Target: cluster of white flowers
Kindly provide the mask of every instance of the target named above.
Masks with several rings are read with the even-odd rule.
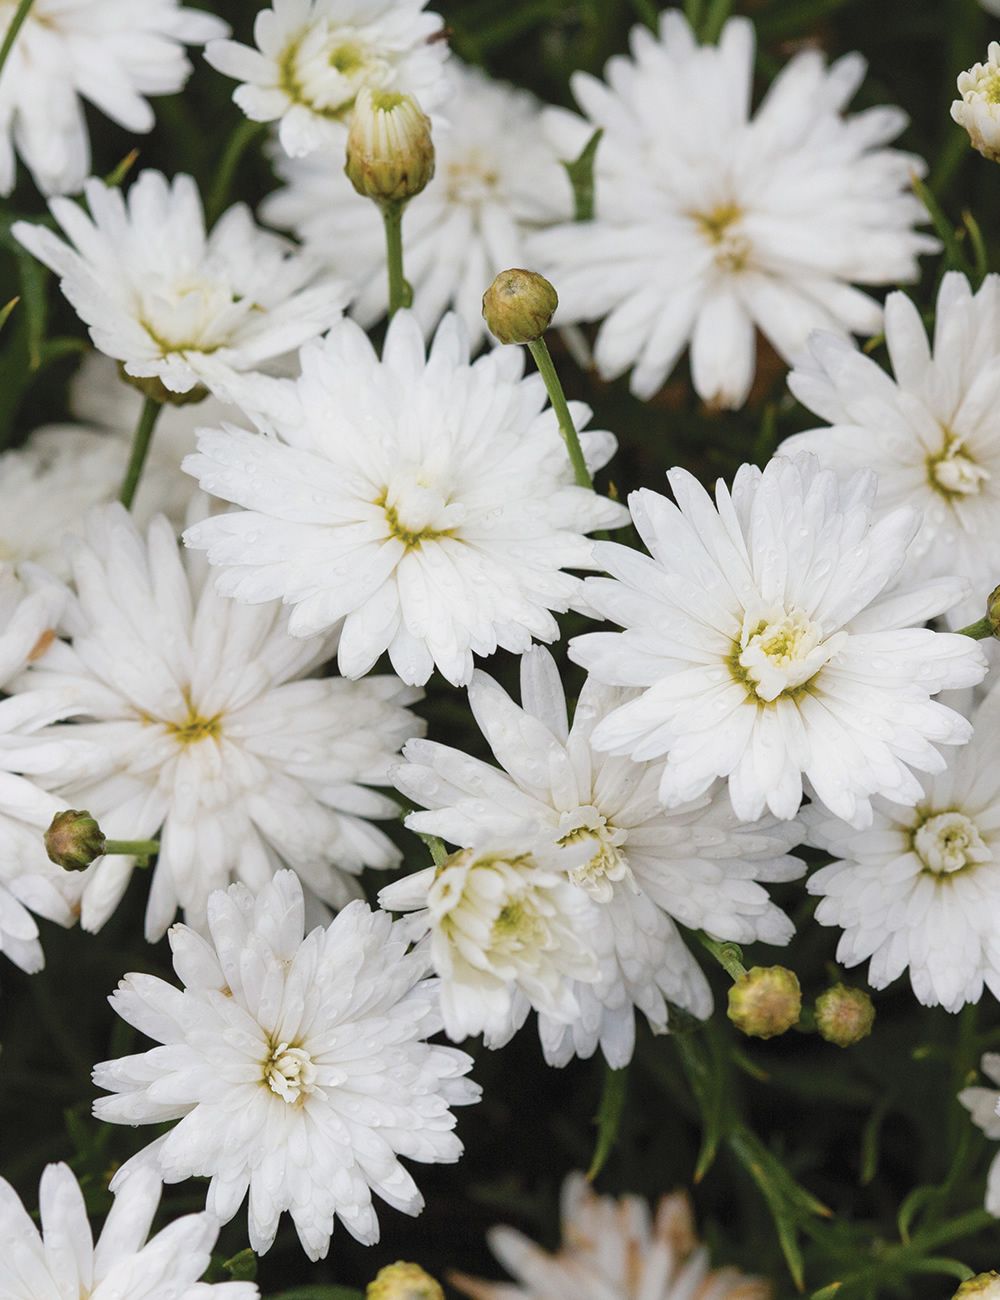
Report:
[[[98,932],[136,878],[148,880],[145,937],[169,937],[181,989],[151,974],[128,974],[111,1003],[155,1047],[97,1065],[95,1115],[114,1124],[173,1124],[114,1175],[115,1206],[95,1247],[73,1175],[53,1165],[41,1182],[41,1234],[0,1179],[0,1295],[196,1300],[218,1229],[246,1204],[251,1247],[267,1251],[287,1210],[310,1260],[326,1255],[336,1217],[362,1243],[379,1237],[372,1195],[411,1215],[423,1201],[401,1159],[448,1163],[462,1153],[451,1108],[478,1100],[469,1056],[430,1037],[503,1046],[535,1010],[544,1058],[556,1067],[600,1051],[614,1070],[633,1058],[637,1011],[662,1035],[677,1012],[708,1018],[713,994],[685,930],[717,943],[787,945],[795,927],[766,887],[799,879],[803,841],[834,859],[808,879],[819,923],[843,930],[836,956],[880,989],[907,970],[917,999],[954,1010],[1000,988],[1000,687],[975,697],[989,659],[970,634],[1000,576],[1000,276],[942,278],[931,345],[917,305],[896,291],[882,303],[858,288],[916,281],[919,255],[938,250],[909,179],[924,163],[889,147],[907,121],[891,106],[844,114],[865,73],[863,59],[796,52],[751,113],[754,27],[738,17],[706,46],[674,9],[596,77],[576,74],[577,116],[450,60],[440,18],[420,0],[276,0],[256,16],[253,48],[228,40],[224,23],[172,0],[36,0],[0,79],[0,191],[13,188],[15,142],[59,225],[20,220],[12,235],[53,272],[96,346],[73,381],[72,423],[40,428],[0,460],[0,952],[30,973],[43,965],[36,915]],[[552,275],[560,300],[556,324],[595,323],[595,369],[650,399],[689,346],[692,389],[711,407],[739,407],[752,390],[758,328],[791,367],[791,394],[830,426],[795,434],[762,469],[747,464],[710,492],[682,467],[622,502],[587,486],[568,420],[590,474],[607,466],[618,445],[582,401],[563,402],[545,368],[525,376],[522,349],[488,346],[479,303],[495,273],[528,263]],[[760,1298],[763,1284],[709,1264],[685,1200],[602,1202],[576,1177],[563,1190],[567,1249],[554,1258],[510,1230],[492,1242],[518,1286],[459,1280],[473,1300]],[[143,170],[126,190],[92,176],[79,94],[134,132],[153,125],[144,95],[176,92],[189,72],[182,45],[205,43],[208,64],[240,82],[233,98],[252,121],[278,123],[269,151],[282,182],[260,215],[301,242],[263,228],[237,203],[208,228],[195,180]],[[437,174],[407,207],[400,241],[413,304],[392,311],[397,252],[374,205],[342,174],[346,141],[378,95],[384,112],[410,94],[432,117]],[[435,670],[466,697],[495,764],[438,740],[412,710]],[[963,79],[954,113],[984,154],[1000,158],[1000,45]],[[67,808],[86,809],[115,844],[78,872],[48,860],[42,831]],[[395,785],[435,859],[365,898],[362,872],[402,865]],[[207,1212],[176,1221],[146,1244],[161,1186],[208,1177]],[[552,645],[567,614],[617,626],[574,635],[565,656],[587,674],[571,711]],[[566,170],[599,128],[591,219]],[[520,704],[475,662],[501,650],[520,656]],[[883,330],[892,376],[849,337]],[[980,1089],[961,1096],[992,1137],[1000,1133]],[[219,1300],[254,1300],[254,1286],[231,1282]],[[628,526],[647,550],[605,536]],[[365,331],[391,314],[380,349]]]

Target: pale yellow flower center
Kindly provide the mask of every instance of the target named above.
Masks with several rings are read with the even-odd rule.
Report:
[[[560,818],[561,844],[567,845],[589,841],[593,848],[593,854],[587,861],[569,872],[570,878],[599,902],[607,903],[613,895],[613,882],[625,879],[633,883],[632,873],[626,858],[621,850],[627,839],[627,831],[609,824],[594,806],[582,806],[570,812],[563,812]]]
[[[466,517],[465,507],[458,503],[450,502],[438,488],[428,485],[417,471],[405,470],[396,471],[387,486],[374,503],[383,510],[388,535],[402,542],[407,551],[419,548],[423,543],[453,536]]]
[[[452,159],[443,171],[443,175],[448,203],[474,207],[489,200],[494,195],[499,183],[499,176],[494,165],[476,149],[470,149],[463,156]]]
[[[693,211],[690,215],[702,236],[714,249],[714,259],[718,268],[725,273],[738,273],[746,268],[751,258],[752,246],[747,236],[738,228],[744,216],[743,210],[733,202],[720,204],[707,211]]]
[[[326,23],[312,25],[294,36],[278,59],[278,85],[294,102],[302,104],[318,115],[334,119],[343,119],[350,113],[359,90],[366,85],[374,90],[387,88],[392,80],[393,68],[390,60],[367,45],[353,28]]]
[[[273,1046],[268,1056],[263,1063],[263,1080],[273,1092],[289,1104],[295,1104],[316,1089],[317,1069],[308,1053],[300,1048],[292,1047],[285,1041]]]
[[[795,696],[846,643],[848,633],[839,632],[824,640],[821,627],[800,610],[778,610],[745,614],[741,638],[735,643],[728,663],[734,678],[747,688],[748,693],[764,703],[771,703],[780,696]]]
[[[928,871],[937,874],[955,873],[968,866],[993,860],[992,851],[983,840],[975,823],[968,816],[956,811],[950,811],[931,816],[916,829],[913,836],[913,848]]]
[[[963,449],[963,439],[946,431],[943,451],[927,461],[930,485],[947,498],[959,498],[978,494],[991,477],[989,471],[975,462]]]

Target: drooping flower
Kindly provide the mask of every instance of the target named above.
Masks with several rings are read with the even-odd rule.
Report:
[[[68,729],[55,723],[43,736],[90,742],[86,752],[53,766],[41,779],[69,806],[89,809],[110,839],[161,839],[146,918],[147,937],[160,939],[180,906],[190,924],[202,928],[209,893],[237,878],[258,889],[282,863],[292,866],[315,896],[336,907],[359,894],[350,877],[366,866],[393,866],[400,856],[386,835],[367,819],[396,816],[395,802],[367,786],[388,784],[387,769],[404,741],[423,726],[405,707],[420,695],[389,674],[359,683],[307,676],[333,654],[335,640],[289,638],[286,614],[276,602],[247,609],[216,595],[201,557],[179,554],[173,531],[162,516],[152,522],[147,543],[122,507],[113,505],[88,516],[85,539],[73,539],[69,557],[77,589],[63,620],[70,642],[59,641],[14,684],[21,693],[58,687],[70,695],[78,719]],[[109,855],[85,873],[82,920],[86,929],[98,929],[117,905],[134,867],[132,858]]]
[[[404,270],[414,292],[413,311],[428,336],[448,308],[454,309],[468,328],[473,348],[485,338],[480,302],[485,289],[500,270],[525,265],[525,237],[531,231],[570,218],[573,204],[568,177],[541,129],[540,105],[528,92],[488,78],[482,71],[451,61],[447,73],[452,92],[440,113],[446,126],[434,134],[436,173],[423,192],[408,203],[403,223]],[[275,168],[287,185],[265,198],[260,215],[271,224],[293,230],[332,273],[349,281],[354,291],[350,314],[367,328],[387,312],[388,299],[384,228],[377,209],[355,193],[332,149],[301,159],[275,158]]]
[[[583,1174],[573,1173],[566,1178],[561,1193],[562,1249],[551,1255],[516,1229],[498,1225],[488,1233],[489,1248],[517,1282],[498,1283],[452,1274],[453,1285],[475,1300],[617,1300],[770,1300],[771,1288],[766,1280],[745,1276],[733,1268],[711,1269],[708,1248],[698,1241],[689,1196],[681,1190],[662,1197],[653,1218],[646,1200],[632,1195],[615,1198],[597,1196]]]
[[[328,145],[342,151],[355,98],[360,88],[413,94],[426,111],[437,106],[445,92],[442,73],[448,53],[440,16],[423,10],[427,0],[272,0],[272,6],[258,12],[254,27],[255,49],[230,40],[213,40],[205,50],[206,60],[222,73],[241,81],[232,97],[251,121],[279,121],[279,141],[287,154],[297,158]]]
[[[1000,161],[1000,62],[1000,43],[994,41],[989,44],[987,64],[976,63],[970,70],[960,72],[957,82],[960,99],[953,102],[950,111],[953,119],[967,130],[973,147],[991,161]],[[996,0],[985,6],[993,9]]]
[[[198,9],[182,8],[176,0],[35,0],[10,52],[0,87],[0,194],[9,194],[15,183],[15,147],[44,194],[78,192],[92,169],[89,139],[81,97],[130,132],[148,133],[156,120],[145,96],[172,94],[182,89],[192,69],[183,48],[226,36],[229,27],[220,19]],[[7,2],[0,13],[0,35],[6,35],[17,6]]]
[[[902,293],[890,294],[885,305],[885,336],[896,379],[846,341],[822,332],[811,337],[809,358],[790,374],[789,387],[803,404],[832,425],[791,436],[778,450],[783,455],[811,452],[844,479],[866,466],[878,472],[877,514],[908,504],[922,511],[922,524],[907,552],[904,578],[958,573],[972,581],[971,598],[949,614],[952,626],[961,626],[981,617],[987,595],[1000,583],[1000,429],[995,414],[1000,398],[1000,276],[988,275],[974,295],[965,276],[951,272],[943,279],[937,302],[933,354],[917,306]]]
[[[594,554],[613,579],[587,579],[583,596],[596,612],[626,630],[585,634],[570,643],[570,657],[608,684],[642,688],[639,696],[611,712],[594,730],[594,746],[641,761],[666,754],[659,795],[668,808],[703,794],[718,777],[726,777],[736,816],[753,821],[768,807],[777,817],[792,818],[801,804],[804,775],[813,796],[834,814],[859,829],[871,823],[873,793],[912,808],[925,793],[910,768],[939,773],[946,765],[935,744],[963,744],[972,732],[965,718],[929,697],[943,689],[975,684],[986,674],[986,656],[972,639],[919,626],[968,596],[965,579],[945,577],[893,586],[919,524],[919,513],[905,505],[872,522],[877,477],[870,471],[859,472],[844,487],[810,455],[774,458],[763,471],[746,464],[737,472],[731,494],[720,480],[715,502],[686,470],[667,473],[677,504],[645,488],[630,497],[631,516],[652,558],[612,543],[595,543]]]
[[[293,607],[288,627],[293,636],[306,636],[342,625],[338,657],[341,672],[352,679],[367,673],[385,650],[403,681],[422,685],[436,666],[455,685],[470,680],[474,654],[527,650],[533,637],[553,641],[559,629],[551,611],[565,611],[580,591],[580,580],[561,570],[592,567],[588,530],[621,525],[625,508],[575,484],[570,462],[539,374],[524,378],[522,349],[499,349],[469,365],[468,337],[453,316],[441,323],[428,356],[413,313],[397,311],[387,334],[381,362],[361,328],[347,320],[301,351],[302,377],[297,382],[249,377],[235,394],[242,408],[274,435],[266,438],[235,428],[200,431],[198,454],[183,463],[205,490],[244,507],[188,528],[184,540],[224,569],[216,582],[220,593],[251,604],[280,597]],[[591,468],[606,463],[616,443],[609,433],[584,431],[580,439]],[[589,409],[576,402],[571,407],[578,429],[589,420]]]
[[[187,393],[201,385],[223,396],[237,372],[251,369],[302,344],[338,319],[347,297],[343,283],[318,274],[315,261],[278,236],[256,226],[245,204],[232,205],[206,236],[201,199],[191,177],[179,174],[171,183],[159,172],[146,170],[131,185],[127,196],[93,178],[84,186],[90,217],[72,199],[53,198],[49,208],[71,242],[67,243],[46,227],[19,221],[11,228],[20,243],[61,277],[61,287],[102,352],[122,362],[129,376],[160,380],[169,392]]]
[[[521,659],[521,709],[487,674],[476,671],[469,689],[470,708],[504,771],[452,748],[422,739],[407,742],[404,764],[391,771],[397,789],[430,811],[409,814],[408,827],[468,848],[486,835],[530,851],[539,835],[589,847],[589,857],[568,872],[571,881],[595,902],[597,914],[592,936],[601,964],[600,981],[572,987],[581,1015],[568,1025],[540,1012],[539,1026],[547,1061],[563,1066],[574,1053],[589,1057],[599,1044],[611,1068],[622,1068],[631,1058],[634,1042],[634,1008],[639,1007],[656,1032],[667,1032],[668,1000],[703,1018],[711,1014],[712,1000],[708,984],[677,930],[675,920],[725,941],[787,943],[794,928],[756,881],[790,880],[802,874],[803,863],[786,853],[803,836],[799,825],[767,817],[751,825],[737,821],[724,789],[716,789],[673,810],[664,810],[657,797],[662,761],[639,763],[592,749],[591,734],[602,718],[637,693],[586,681],[569,727],[563,689],[551,654],[536,646]]]
[[[95,1245],[78,1179],[65,1163],[47,1165],[38,1188],[41,1232],[24,1207],[11,1184],[0,1178],[0,1236],[5,1244],[0,1256],[0,1292],[6,1300],[74,1300],[87,1296],[88,1300],[259,1300],[259,1291],[253,1282],[204,1283],[199,1280],[208,1269],[219,1230],[218,1220],[208,1213],[188,1215],[174,1221],[147,1242],[162,1190],[158,1176],[145,1170],[123,1182]]]
[[[982,1129],[986,1137],[995,1141],[1000,1139],[1000,1089],[972,1086],[962,1089],[958,1094],[958,1101],[968,1109],[975,1124]],[[1000,1219],[1000,1151],[990,1164],[987,1180],[985,1208],[991,1214]],[[993,1083],[1000,1085],[1000,1054],[988,1052],[981,1058],[980,1069]]]
[[[171,927],[170,940],[182,991],[152,975],[128,974],[110,1000],[121,1017],[163,1046],[96,1066],[94,1082],[116,1094],[94,1102],[97,1117],[122,1124],[179,1122],[116,1173],[112,1191],[139,1169],[152,1168],[169,1184],[197,1175],[211,1178],[206,1206],[224,1222],[234,1217],[249,1190],[249,1243],[258,1254],[271,1247],[282,1211],[289,1210],[309,1259],[325,1257],[336,1215],[352,1235],[367,1245],[379,1239],[372,1192],[403,1213],[419,1214],[423,1198],[398,1156],[426,1163],[454,1162],[462,1152],[450,1107],[477,1101],[480,1089],[464,1077],[473,1061],[455,1048],[429,1045],[425,1040],[441,1028],[435,982],[426,980],[426,959],[409,952],[401,924],[355,900],[328,925],[304,936],[304,907],[301,886],[292,872],[282,871],[254,897],[241,883],[214,894],[207,905],[211,944],[183,924]]]
[[[810,876],[808,890],[821,897],[815,916],[820,923],[843,928],[836,959],[849,967],[870,959],[868,977],[872,987],[883,988],[907,970],[918,1001],[956,1012],[966,1003],[979,1002],[984,984],[1000,998],[1000,772],[1000,693],[995,688],[972,715],[973,733],[970,743],[950,757],[946,771],[922,778],[923,791],[915,806],[907,809],[876,799],[872,826],[860,832],[812,807],[802,811],[811,843],[839,859]]]
[[[793,363],[813,328],[870,334],[881,326],[881,306],[853,285],[913,282],[919,275],[917,254],[936,250],[936,241],[912,229],[929,218],[910,188],[910,174],[924,174],[922,160],[884,146],[903,130],[908,118],[896,107],[877,107],[847,118],[842,112],[865,76],[861,55],[848,54],[827,69],[819,51],[803,50],[778,74],[755,115],[750,117],[755,35],[748,18],[730,19],[717,45],[700,45],[678,9],[662,13],[658,37],[639,25],[631,35],[631,57],[615,56],[606,67],[607,84],[578,71],[571,84],[587,121],[564,114],[551,120],[564,157],[575,157],[596,127],[605,131],[597,151],[595,221],[553,227],[533,238],[528,251],[561,295],[558,322],[603,319],[594,354],[601,376],[613,379],[632,367],[631,387],[644,399],[660,389],[686,345],[690,344],[692,381],[698,394],[713,405],[739,407],[750,391],[755,369],[755,328],[759,328],[785,360]]]

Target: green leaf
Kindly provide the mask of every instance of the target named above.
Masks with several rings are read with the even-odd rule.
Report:
[[[854,0],[790,0],[790,2],[773,8],[756,19],[756,25],[759,38],[770,40],[804,33],[819,20],[854,2]]]
[[[938,1189],[935,1185],[923,1185],[913,1189],[900,1206],[897,1217],[897,1224],[900,1237],[904,1243],[908,1243],[910,1238],[910,1228],[917,1213],[931,1200],[937,1195]]]
[[[843,1284],[841,1281],[836,1281],[812,1293],[808,1300],[831,1300],[836,1294]]]
[[[699,36],[702,44],[713,44],[717,42],[721,33],[722,29],[730,15],[733,5],[733,0],[710,0],[708,11],[701,25]]]
[[[968,233],[974,256],[974,272],[973,287],[977,291],[989,269],[989,263],[988,254],[979,223],[968,209],[963,214],[963,222]]]
[[[971,275],[973,270],[961,246],[961,235],[947,217],[931,190],[915,173],[911,173],[911,184],[915,193],[924,205],[931,219],[935,232],[941,240],[945,249],[945,269],[955,269]]]
[[[569,177],[574,193],[574,221],[592,221],[594,213],[594,162],[597,148],[603,133],[603,128],[598,128],[590,138],[578,158],[572,161],[563,161],[563,165]]]
[[[137,148],[128,153],[104,178],[104,184],[111,188],[116,188],[120,187],[128,173],[138,158],[140,152]]]
[[[0,311],[0,331],[3,328],[11,313],[20,300],[20,296],[14,296]]]
[[[599,1109],[595,1121],[598,1126],[598,1136],[592,1161],[587,1174],[588,1181],[593,1181],[603,1167],[616,1142],[626,1096],[627,1068],[616,1070],[607,1067]]]
[[[699,29],[702,12],[704,4],[704,0],[684,0],[684,11],[687,19],[692,28],[696,31]]]
[[[38,370],[42,364],[42,349],[47,327],[48,307],[46,295],[48,272],[30,253],[18,246],[17,257],[26,321],[30,370]]]
[[[356,1289],[332,1285],[306,1285],[293,1288],[271,1295],[267,1300],[365,1300],[362,1292]]]
[[[944,1257],[927,1257],[910,1265],[911,1271],[921,1273],[943,1274],[953,1276],[962,1282],[975,1275],[973,1270],[966,1265],[955,1259]]]
[[[252,1249],[248,1247],[224,1262],[223,1268],[227,1270],[234,1281],[251,1282],[256,1280],[258,1268],[257,1256]]]

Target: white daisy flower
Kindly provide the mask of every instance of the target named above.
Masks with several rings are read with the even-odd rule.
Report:
[[[148,133],[156,121],[146,96],[172,94],[182,89],[192,69],[183,48],[227,35],[228,27],[221,19],[197,9],[184,8],[175,0],[35,0],[8,56],[0,89],[0,194],[9,194],[15,183],[15,148],[44,194],[78,192],[91,170],[90,144],[81,96],[129,132]],[[7,33],[17,6],[7,2],[0,20],[0,36]]]
[[[282,1211],[289,1210],[309,1259],[326,1256],[336,1215],[355,1238],[367,1245],[379,1240],[372,1191],[402,1213],[419,1214],[424,1201],[398,1155],[425,1163],[455,1162],[462,1152],[450,1107],[478,1101],[479,1087],[463,1077],[473,1063],[465,1053],[424,1041],[441,1028],[435,981],[427,980],[425,958],[409,952],[403,927],[357,900],[305,938],[302,888],[292,872],[280,872],[254,897],[241,883],[213,894],[208,907],[211,944],[183,924],[171,927],[170,940],[182,991],[152,975],[128,974],[110,1001],[122,1018],[163,1046],[96,1066],[95,1083],[117,1094],[95,1101],[97,1118],[130,1125],[180,1120],[118,1171],[111,1190],[140,1168],[154,1168],[167,1184],[198,1176],[210,1178],[206,1208],[224,1222],[234,1217],[249,1190],[249,1243],[258,1254],[271,1247]]]
[[[577,485],[539,374],[523,378],[523,348],[501,348],[469,365],[469,338],[454,316],[442,321],[426,360],[424,340],[413,313],[399,311],[388,329],[381,361],[360,326],[345,320],[301,351],[302,377],[297,382],[248,377],[234,393],[242,408],[274,435],[267,438],[236,428],[200,431],[198,454],[183,463],[204,489],[245,509],[201,522],[184,533],[187,544],[207,551],[210,563],[225,567],[217,582],[220,593],[251,604],[280,597],[293,606],[288,631],[302,637],[341,625],[338,662],[345,677],[361,677],[385,650],[403,681],[422,685],[436,666],[453,685],[470,681],[474,654],[527,650],[533,637],[550,642],[560,634],[552,611],[565,612],[580,590],[580,580],[561,570],[592,567],[589,530],[620,526],[628,517],[623,507]],[[591,469],[606,464],[617,444],[608,432],[582,432],[581,443]],[[572,403],[577,429],[588,423],[590,410]]]
[[[786,360],[792,363],[815,327],[870,335],[881,326],[881,306],[852,285],[914,282],[919,276],[917,254],[937,250],[938,242],[912,229],[929,217],[910,189],[910,174],[925,172],[921,159],[882,147],[904,129],[908,118],[898,108],[878,107],[847,118],[842,112],[863,79],[866,64],[859,54],[846,55],[828,69],[815,49],[798,52],[774,81],[754,117],[749,118],[756,34],[748,18],[730,19],[717,46],[700,46],[679,10],[661,14],[659,38],[640,25],[631,34],[632,57],[616,56],[606,67],[608,85],[577,71],[571,87],[588,121],[555,115],[552,124],[564,157],[574,157],[597,126],[605,130],[596,154],[596,220],[553,228],[532,238],[528,252],[561,296],[557,323],[604,318],[594,347],[601,376],[613,379],[632,367],[631,390],[648,399],[663,385],[684,347],[690,343],[692,381],[699,396],[715,406],[739,407],[747,398],[755,371],[755,328],[759,328]]]
[[[128,375],[159,379],[170,392],[187,393],[201,384],[222,395],[236,372],[253,369],[329,327],[339,317],[346,298],[342,283],[316,274],[316,263],[278,236],[256,227],[245,204],[233,204],[206,236],[201,201],[193,179],[183,174],[168,182],[160,172],[142,171],[125,196],[94,178],[84,186],[90,217],[72,199],[54,198],[49,207],[72,244],[42,226],[18,221],[11,229],[20,243],[61,277],[61,287],[101,351],[122,362]]]
[[[956,1012],[966,1003],[980,1001],[984,983],[1000,999],[1000,693],[994,688],[972,716],[974,731],[970,743],[951,757],[946,771],[922,778],[923,791],[915,807],[905,809],[876,799],[873,824],[861,832],[813,807],[802,810],[810,842],[839,860],[810,876],[808,891],[821,897],[815,919],[844,930],[837,949],[837,960],[850,967],[871,958],[868,979],[873,988],[883,988],[907,970],[918,1001]]]
[[[517,1230],[499,1225],[487,1234],[492,1253],[517,1282],[498,1283],[452,1274],[453,1285],[475,1300],[627,1300],[770,1300],[772,1286],[764,1280],[745,1276],[733,1268],[711,1269],[708,1249],[698,1241],[689,1196],[681,1190],[662,1197],[653,1217],[646,1201],[632,1194],[615,1199],[597,1196],[583,1174],[573,1172],[564,1182],[561,1195],[562,1244],[558,1253],[550,1254]]]
[[[81,1296],[93,1300],[259,1300],[259,1291],[253,1282],[206,1283],[198,1281],[209,1267],[219,1230],[218,1220],[208,1213],[188,1215],[174,1221],[147,1242],[160,1197],[161,1181],[149,1172],[139,1173],[122,1184],[95,1246],[82,1193],[74,1173],[64,1163],[47,1165],[38,1188],[41,1232],[8,1182],[0,1178],[0,1236],[5,1244],[0,1256],[0,1292],[6,1300],[76,1300]]]
[[[554,660],[546,649],[536,646],[521,659],[521,709],[487,674],[476,671],[469,689],[469,705],[504,772],[452,748],[424,740],[409,741],[402,752],[407,762],[390,773],[398,789],[429,811],[410,814],[408,827],[468,847],[485,835],[530,849],[537,834],[588,847],[589,857],[569,872],[570,879],[594,900],[598,913],[595,942],[601,963],[600,981],[573,987],[582,1015],[569,1026],[540,1014],[539,1029],[548,1063],[564,1066],[573,1055],[590,1056],[599,1044],[611,1068],[622,1068],[630,1060],[634,1044],[634,1006],[643,1011],[655,1033],[668,1031],[667,999],[703,1019],[711,1013],[712,999],[706,979],[678,932],[675,921],[724,941],[787,943],[794,927],[756,881],[790,880],[804,873],[803,863],[785,854],[803,837],[799,825],[769,817],[750,825],[737,821],[723,788],[667,812],[656,797],[663,761],[639,763],[593,750],[590,736],[602,718],[638,693],[586,681],[569,728],[564,693]]]
[[[598,915],[592,900],[570,880],[567,871],[587,861],[584,847],[577,844],[562,849],[551,839],[533,844],[534,852],[519,852],[482,838],[477,845],[454,854],[442,864],[412,874],[380,890],[379,903],[391,911],[415,913],[406,920],[411,937],[419,939],[441,981],[440,996],[445,1032],[455,1042],[481,1033],[488,1048],[502,1047],[523,1024],[532,1007],[561,1026],[574,1024],[585,1013],[575,991],[581,984],[595,984],[601,973],[596,950]],[[524,843],[523,829],[515,837]]]
[[[435,131],[436,173],[426,188],[408,203],[403,222],[404,269],[413,290],[413,312],[428,336],[447,309],[453,308],[466,324],[473,349],[487,337],[481,310],[483,292],[502,269],[527,265],[524,241],[527,232],[571,218],[573,205],[570,183],[556,152],[541,132],[541,107],[531,94],[452,60],[448,68],[452,92],[442,111],[443,129]],[[268,223],[293,230],[332,273],[349,281],[353,287],[351,315],[367,329],[386,313],[388,302],[384,225],[374,204],[357,194],[345,175],[341,159],[326,151],[303,159],[275,158],[275,168],[287,185],[266,198],[259,212]]]
[[[974,295],[965,276],[951,272],[943,278],[937,305],[932,353],[918,308],[903,293],[890,294],[885,305],[885,335],[896,381],[848,342],[824,332],[810,338],[810,356],[789,377],[789,387],[803,404],[832,425],[792,436],[779,447],[779,454],[814,453],[823,465],[845,478],[866,466],[878,472],[877,514],[908,504],[922,511],[922,524],[907,552],[904,578],[958,573],[972,581],[972,596],[948,616],[953,627],[981,618],[989,592],[1000,583],[1000,428],[994,415],[1000,399],[1000,276],[989,275]]]
[[[957,80],[957,87],[961,98],[951,104],[952,119],[968,131],[972,145],[986,158],[993,161],[1000,161],[1000,106],[997,101],[1000,90],[1000,43],[993,41],[988,48],[987,64],[976,63],[970,70],[961,72]],[[999,13],[995,2],[984,5]]]
[[[965,1088],[958,1093],[958,1101],[968,1109],[975,1124],[982,1129],[986,1137],[994,1141],[1000,1139],[1000,1090],[973,1086]],[[985,1205],[986,1211],[1000,1219],[1000,1151],[992,1161],[988,1172]],[[993,1083],[1000,1084],[1000,1054],[987,1052],[982,1056],[980,1069]]]
[[[357,682],[306,676],[330,657],[336,643],[329,637],[295,640],[286,634],[287,617],[276,602],[247,609],[216,595],[201,557],[180,556],[173,531],[162,516],[154,520],[146,543],[124,508],[115,505],[89,515],[85,540],[73,538],[68,550],[76,588],[63,620],[70,642],[58,641],[14,685],[22,693],[58,687],[70,696],[78,721],[42,734],[90,742],[86,754],[68,759],[41,778],[68,806],[88,809],[110,839],[161,839],[146,917],[147,938],[160,939],[180,906],[190,924],[203,928],[209,893],[237,878],[258,889],[281,863],[292,865],[315,896],[336,907],[361,893],[351,878],[365,866],[384,868],[398,863],[399,851],[368,819],[395,817],[396,802],[367,786],[388,784],[388,769],[404,740],[424,727],[405,707],[421,694],[390,675]],[[116,855],[98,860],[86,873],[82,918],[84,928],[98,929],[115,908],[129,880],[133,859]]]
[[[911,507],[901,507],[871,522],[877,477],[861,471],[844,487],[810,455],[774,458],[763,472],[747,464],[738,470],[731,494],[720,480],[715,503],[689,473],[677,468],[667,473],[677,504],[645,488],[629,497],[633,520],[652,558],[612,543],[596,543],[593,553],[613,579],[587,579],[583,596],[598,614],[619,624],[626,631],[589,633],[570,642],[570,657],[608,684],[643,688],[639,696],[610,713],[593,732],[595,747],[643,761],[666,754],[659,795],[668,808],[700,796],[724,776],[737,817],[754,821],[768,807],[776,817],[792,818],[800,806],[803,774],[813,796],[858,829],[870,824],[873,793],[912,808],[924,794],[910,768],[939,773],[946,765],[935,744],[963,744],[972,732],[967,720],[929,697],[942,689],[973,685],[986,674],[986,657],[976,641],[919,626],[968,595],[965,580],[944,578],[893,587],[921,518]]]
[[[435,107],[445,93],[442,72],[448,53],[440,16],[423,10],[427,0],[273,0],[271,7],[258,12],[253,30],[257,49],[228,40],[213,40],[204,51],[207,61],[219,71],[242,82],[232,97],[251,121],[279,121],[279,140],[290,156],[302,156],[328,145],[343,150],[355,96],[363,88],[412,94],[426,112]]]

